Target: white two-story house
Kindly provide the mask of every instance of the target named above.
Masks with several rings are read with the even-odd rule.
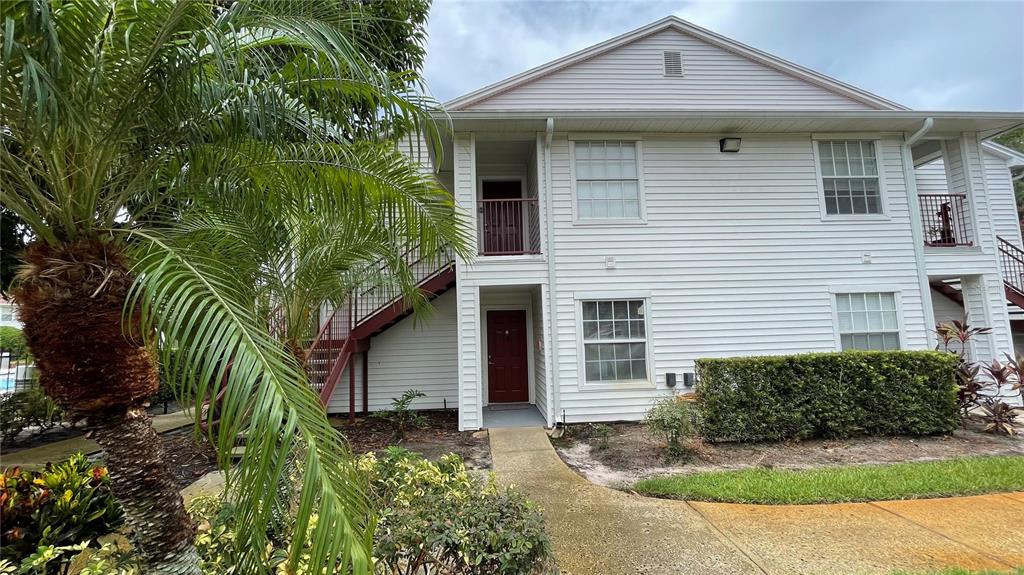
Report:
[[[448,102],[450,133],[432,165],[476,233],[476,257],[417,271],[437,310],[431,317],[415,323],[399,305],[355,306],[334,350],[346,349],[321,386],[330,413],[384,409],[407,388],[425,392],[416,407],[458,409],[461,430],[505,424],[510,417],[543,424],[640,419],[655,399],[694,387],[694,363],[697,358],[864,349],[928,349],[936,346],[935,322],[967,316],[971,324],[993,328],[972,342],[971,355],[980,360],[1014,352],[1011,318],[1024,300],[1024,254],[1011,181],[1024,157],[985,140],[1024,124],[1024,113],[916,111],[682,21],[670,17]]]

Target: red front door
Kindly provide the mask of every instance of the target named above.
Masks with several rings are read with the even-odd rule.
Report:
[[[487,325],[488,380],[489,403],[518,402],[529,402],[526,317],[526,312],[522,310],[489,310],[486,317]]]

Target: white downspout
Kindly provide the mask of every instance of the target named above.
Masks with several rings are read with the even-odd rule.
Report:
[[[928,279],[924,249],[923,225],[920,210],[913,163],[912,146],[931,130],[934,124],[933,118],[929,117],[924,120],[920,129],[906,139],[901,147],[906,192],[911,223],[912,239],[921,294],[922,308],[926,330],[926,340],[929,348],[934,348],[937,344],[936,334],[934,333],[935,319],[931,293],[931,287]]]
[[[560,404],[559,369],[558,361],[557,312],[555,249],[553,206],[553,193],[551,159],[551,146],[554,130],[554,118],[548,117],[546,123],[546,128],[544,150],[545,184],[545,214],[547,243],[549,315],[548,352],[551,356],[551,372],[546,379],[550,382],[553,424],[557,424]]]

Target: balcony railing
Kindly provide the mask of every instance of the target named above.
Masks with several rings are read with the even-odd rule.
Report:
[[[540,254],[539,210],[536,197],[516,199],[480,200],[479,206],[480,222],[480,254],[485,256],[506,255]]]
[[[918,194],[923,225],[925,244],[929,246],[944,247],[969,246],[973,245],[968,229],[968,209],[967,198],[965,194]]]

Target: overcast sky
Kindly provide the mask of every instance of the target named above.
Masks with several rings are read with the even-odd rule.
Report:
[[[672,14],[746,44],[823,73],[915,109],[1024,111],[1024,0],[1001,2],[786,2],[768,1],[652,2],[612,1],[577,3],[561,2],[500,2],[435,0],[430,16],[426,78],[435,98],[444,101]]]

